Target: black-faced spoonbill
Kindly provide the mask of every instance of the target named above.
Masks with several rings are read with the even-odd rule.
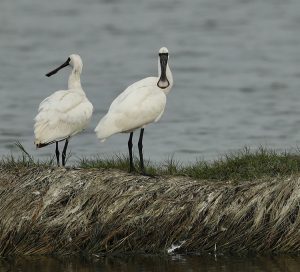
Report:
[[[130,172],[135,170],[133,163],[132,148],[133,144],[132,143],[133,132],[137,129],[141,128],[138,144],[140,160],[140,167],[142,174],[146,175],[145,171],[142,151],[143,147],[142,143],[143,139],[144,129],[147,124],[158,121],[161,117],[164,111],[166,104],[166,95],[171,89],[173,85],[173,77],[168,62],[169,56],[167,48],[164,47],[159,50],[158,71],[158,77],[149,77],[136,82],[123,91],[111,104],[107,114],[102,118],[95,129],[98,138],[99,138],[103,141],[112,135],[118,133],[130,133],[128,144],[130,163]]]
[[[80,55],[73,54],[68,57],[67,62],[45,75],[49,77],[56,73],[63,68],[70,65],[73,68],[68,81],[68,90],[61,90],[57,91],[45,99],[40,103],[37,116],[35,118],[34,130],[35,138],[35,144],[37,148],[43,147],[56,142],[56,154],[57,164],[59,167],[59,155],[58,142],[65,140],[65,143],[62,154],[62,165],[65,166],[66,158],[66,153],[70,137],[84,130],[89,125],[93,110],[93,106],[87,98],[85,93],[81,85],[80,77],[83,65]]]

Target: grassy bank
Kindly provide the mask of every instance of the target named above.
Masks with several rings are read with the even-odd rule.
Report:
[[[300,155],[284,153],[280,154],[262,149],[252,152],[245,150],[224,157],[214,162],[199,162],[189,165],[183,165],[173,160],[157,165],[148,163],[148,171],[157,176],[153,178],[127,173],[127,157],[117,157],[110,159],[81,160],[74,168],[66,169],[53,167],[51,160],[47,162],[37,162],[25,152],[19,160],[12,157],[2,159],[0,165],[0,255],[17,254],[21,255],[42,254],[72,254],[83,252],[90,254],[104,254],[120,252],[165,252],[173,245],[181,245],[178,252],[213,252],[217,253],[232,252],[289,252],[298,253],[300,249],[300,237],[299,233],[300,221],[299,211],[300,197]]]
[[[147,172],[156,175],[161,175],[184,176],[196,179],[200,179],[222,181],[232,181],[255,180],[265,177],[272,177],[283,176],[300,173],[300,152],[298,151],[291,153],[284,152],[280,153],[262,148],[252,151],[248,148],[244,148],[244,149],[221,157],[213,162],[202,161],[198,161],[194,163],[184,164],[177,161],[172,158],[160,164],[147,163]],[[118,169],[127,171],[129,163],[125,156],[117,156],[107,159],[100,158],[86,159],[82,159],[79,164],[79,167],[90,169],[91,168]],[[138,165],[138,159],[136,159],[136,165]]]
[[[263,148],[252,150],[245,148],[244,149],[224,155],[213,161],[207,161],[201,160],[191,163],[182,163],[172,157],[167,160],[160,163],[154,163],[149,161],[145,161],[147,173],[160,176],[184,176],[199,180],[224,181],[244,181],[255,180],[263,178],[272,178],[280,176],[287,176],[300,173],[300,152],[298,148],[293,152],[277,152]],[[71,165],[67,168],[98,169],[115,169],[128,171],[129,161],[126,155],[114,155],[110,157],[99,156],[92,158],[83,158],[78,160],[74,165]],[[21,157],[7,156],[0,160],[0,166],[5,169],[15,169],[21,167],[40,167],[47,168],[56,167],[56,162],[54,157],[43,161],[35,160],[23,147],[20,143],[16,143],[21,152]],[[140,161],[135,157],[135,165],[138,166]]]

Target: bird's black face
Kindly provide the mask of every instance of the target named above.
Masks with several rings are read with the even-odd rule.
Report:
[[[161,73],[160,78],[157,84],[158,87],[163,89],[167,88],[170,84],[167,78],[166,74],[166,70],[168,62],[168,53],[159,53],[160,63],[161,69]]]
[[[65,67],[69,65],[71,60],[72,59],[68,58],[67,61],[57,68],[46,74],[47,77],[49,77],[55,74],[60,70]]]

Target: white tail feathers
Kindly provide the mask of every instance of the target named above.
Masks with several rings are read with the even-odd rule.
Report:
[[[117,127],[113,125],[113,122],[108,122],[108,120],[107,116],[104,116],[100,121],[95,129],[95,132],[98,138],[103,142],[109,137],[114,134],[120,132],[120,131]]]

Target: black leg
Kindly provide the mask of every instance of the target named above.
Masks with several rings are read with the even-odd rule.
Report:
[[[68,145],[68,141],[69,143],[68,139],[66,139],[62,154],[62,165],[65,166],[66,154],[67,149]]]
[[[57,166],[60,166],[59,158],[60,154],[58,147],[58,142],[56,142],[56,152]]]
[[[133,158],[132,149],[133,145],[132,142],[133,132],[131,132],[130,135],[128,142],[129,155],[130,163],[130,167],[129,172],[131,172],[135,171],[134,165],[133,162]]]
[[[146,175],[144,166],[143,153],[143,146],[142,142],[143,140],[144,128],[141,128],[140,133],[140,135],[138,143],[139,152],[140,160],[140,165],[141,173],[144,175]]]

